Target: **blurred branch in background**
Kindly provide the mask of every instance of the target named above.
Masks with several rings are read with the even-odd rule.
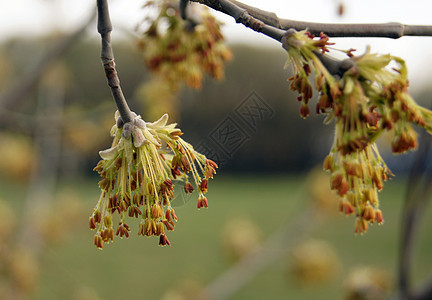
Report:
[[[309,233],[321,223],[321,219],[314,209],[310,208],[304,210],[274,233],[256,250],[251,252],[246,255],[230,268],[208,285],[196,299],[229,299],[238,291],[264,269],[274,262],[280,259],[288,252]]]
[[[54,61],[62,55],[73,45],[77,42],[85,32],[88,26],[93,23],[96,15],[95,10],[84,23],[74,32],[54,42],[46,51],[33,65],[28,68],[25,75],[2,95],[0,97],[0,106],[3,110],[0,110],[0,125],[3,125],[12,122],[12,120],[7,111],[16,109],[35,87],[42,76],[47,70],[52,63]]]
[[[432,298],[432,276],[427,279],[426,282],[426,283],[413,293],[413,299],[418,300],[427,300]]]
[[[431,162],[429,158],[431,157],[431,147],[432,139],[430,135],[422,133],[419,144],[420,145],[415,157],[408,180],[404,206],[402,210],[402,225],[400,239],[399,274],[398,282],[399,294],[399,299],[432,299],[432,282],[425,286],[417,293],[412,290],[411,281],[411,275],[413,260],[414,243],[415,243],[421,219],[424,214],[426,205],[430,201],[432,189],[432,181]]]
[[[65,86],[64,70],[57,64],[41,81],[37,104],[37,115],[34,132],[34,141],[39,157],[38,163],[33,165],[30,181],[23,207],[21,228],[18,229],[16,245],[10,245],[11,248],[15,247],[16,252],[24,254],[35,268],[31,270],[25,269],[24,274],[11,269],[11,282],[8,294],[8,299],[25,299],[33,290],[37,280],[38,266],[45,246],[45,242],[42,230],[44,223],[51,218],[51,209],[54,191],[57,184],[57,175],[59,167],[59,160],[61,153],[61,130],[62,126]]]

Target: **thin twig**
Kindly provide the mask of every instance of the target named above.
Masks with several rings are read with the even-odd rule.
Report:
[[[234,3],[230,1],[226,0],[213,1],[191,0],[194,2],[198,2],[202,4],[206,5],[216,10],[220,11],[233,17],[237,23],[241,23],[247,27],[251,28],[255,31],[262,33],[280,42],[282,38],[286,31],[266,24],[262,21],[250,15],[246,9],[242,8]]]
[[[252,6],[247,5],[235,0],[231,0],[231,2],[242,8],[247,10],[250,15],[260,20],[266,24],[280,29],[287,30],[291,28],[298,30],[302,30],[306,29],[313,34],[318,35],[322,32],[331,37],[381,37],[398,39],[403,36],[432,36],[432,26],[412,25],[408,25],[395,22],[375,24],[353,24],[331,23],[322,23],[298,21],[278,18],[275,13],[262,10]],[[207,1],[198,1],[201,2],[209,2]]]
[[[214,9],[222,12],[233,17],[237,23],[241,23],[255,31],[259,32],[280,42],[285,49],[289,46],[285,44],[285,37],[292,33],[295,29],[284,30],[265,24],[265,23],[249,14],[248,10],[237,5],[238,1],[218,0],[209,1],[193,0],[192,1],[204,4]],[[353,65],[350,59],[338,60],[327,55],[316,52],[316,54],[323,64],[332,75],[342,76],[349,67]]]
[[[410,278],[410,273],[412,265],[413,251],[414,243],[418,227],[424,208],[430,197],[432,184],[432,175],[429,169],[424,167],[424,163],[430,152],[431,137],[427,134],[423,134],[421,139],[419,148],[413,164],[407,185],[406,198],[403,210],[400,247],[398,283],[399,295],[399,299],[417,299],[413,297],[414,294],[412,290]],[[425,287],[422,294],[426,293],[427,289]],[[427,298],[421,297],[418,299],[425,299]],[[432,296],[430,293],[428,296]]]
[[[121,90],[119,78],[116,71],[113,52],[111,44],[111,36],[112,26],[110,18],[107,0],[97,0],[98,22],[97,27],[98,31],[101,36],[102,49],[101,52],[101,60],[104,67],[108,83],[111,89],[112,94],[123,123],[131,122],[133,119],[132,113]]]
[[[178,7],[179,11],[180,11],[180,15],[184,21],[185,20],[187,22],[186,29],[189,31],[193,31],[195,27],[196,26],[202,22],[201,16],[199,14],[195,13],[191,7],[190,2],[189,0],[180,0]]]
[[[282,29],[280,23],[280,21],[276,13],[265,11],[255,7],[241,3],[240,1],[231,0],[231,2],[242,8],[247,10],[250,15],[260,20],[266,24],[274,27]]]
[[[398,39],[404,36],[432,36],[432,26],[427,26],[407,25],[396,22],[373,24],[360,24],[326,23],[318,23],[289,20],[281,20],[281,28],[286,29],[293,28],[298,30],[302,30],[306,29],[313,34],[319,35],[321,31],[331,37],[378,37]]]

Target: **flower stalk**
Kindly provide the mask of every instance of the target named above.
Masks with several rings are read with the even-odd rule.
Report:
[[[112,24],[110,18],[107,0],[97,0],[97,8],[98,16],[97,27],[98,31],[101,36],[101,42],[102,46],[101,53],[101,59],[105,72],[108,83],[111,89],[112,94],[118,110],[124,122],[130,122],[132,119],[132,113],[127,103],[122,91],[119,78],[115,66],[114,56],[111,44],[111,38]]]

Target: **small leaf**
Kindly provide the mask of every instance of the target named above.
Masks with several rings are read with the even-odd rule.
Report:
[[[145,129],[146,127],[146,122],[140,118],[138,117],[134,119],[134,125],[140,128]]]
[[[99,154],[102,159],[107,160],[113,159],[117,156],[118,152],[118,145],[115,145],[117,146],[105,150],[99,151]]]
[[[168,120],[168,114],[164,114],[160,119],[152,123],[147,123],[147,126],[151,128],[161,127],[165,126]]]
[[[146,139],[143,134],[142,129],[141,129],[136,126],[134,126],[132,132],[134,146],[137,147],[137,148],[142,146],[146,141]]]
[[[123,127],[123,131],[122,134],[124,138],[129,139],[131,135],[133,127],[134,126],[130,123],[125,123]]]

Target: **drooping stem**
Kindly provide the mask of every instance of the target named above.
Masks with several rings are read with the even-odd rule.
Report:
[[[97,6],[98,18],[97,27],[98,31],[101,36],[102,47],[101,52],[101,60],[104,68],[108,83],[111,89],[112,94],[118,110],[124,123],[131,122],[133,119],[132,113],[121,90],[119,78],[115,66],[114,57],[111,42],[111,36],[112,26],[110,18],[107,0],[97,0]]]
[[[402,225],[400,237],[399,271],[398,278],[399,299],[430,299],[432,289],[427,285],[418,292],[413,290],[411,284],[411,276],[414,245],[421,218],[425,211],[425,207],[430,198],[432,190],[432,175],[430,165],[425,166],[425,162],[430,154],[431,138],[428,134],[423,134],[421,138],[420,146],[416,155],[408,182],[405,199],[405,203],[402,214]]]

